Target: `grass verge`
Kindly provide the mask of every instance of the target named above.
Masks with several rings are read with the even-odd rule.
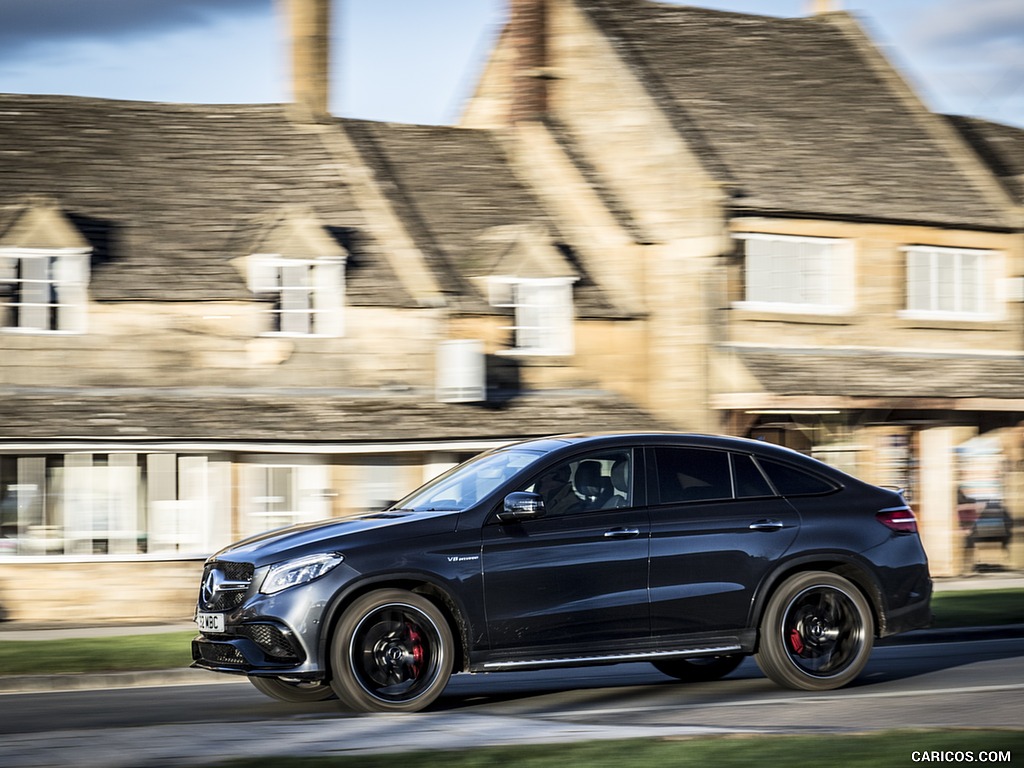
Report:
[[[401,763],[424,768],[562,768],[570,764],[592,768],[689,768],[791,765],[802,754],[800,762],[838,759],[843,768],[891,768],[938,763],[958,765],[980,762],[1015,766],[1024,754],[1024,731],[978,730],[896,731],[865,735],[791,736],[742,736],[583,742],[579,743],[483,748],[474,750],[402,753]],[[273,768],[394,768],[396,755],[353,755],[332,757],[272,758]],[[262,768],[268,764],[266,756],[217,764],[222,768]]]
[[[132,635],[115,637],[17,641],[3,641],[0,631],[0,675],[31,675],[151,670],[189,667],[191,663],[191,638],[195,636],[195,632],[177,632],[146,635]]]
[[[1009,589],[1005,590],[936,592],[932,599],[932,608],[934,615],[933,628],[954,628],[978,626],[1002,626],[1012,624],[1024,624],[1024,589]]]

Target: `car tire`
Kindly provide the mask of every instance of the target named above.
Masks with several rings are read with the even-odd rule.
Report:
[[[429,706],[443,691],[449,679],[453,665],[454,645],[451,629],[443,612],[425,596],[402,590],[388,589],[371,592],[357,599],[343,614],[334,633],[331,644],[332,686],[344,706],[357,711],[372,712],[415,712]]]
[[[790,577],[781,584],[768,601],[760,627],[759,646],[755,658],[763,673],[776,683],[787,688],[816,691],[835,689],[848,684],[858,676],[868,661],[874,643],[874,620],[871,608],[863,593],[847,579],[830,572],[805,572]]]
[[[744,656],[740,654],[690,658],[677,658],[654,661],[653,665],[656,669],[664,674],[684,682],[706,682],[720,679],[733,671],[742,663]]]
[[[337,698],[333,689],[327,682],[309,681],[292,681],[265,677],[249,676],[249,681],[255,688],[265,695],[280,701],[291,703],[312,703]]]

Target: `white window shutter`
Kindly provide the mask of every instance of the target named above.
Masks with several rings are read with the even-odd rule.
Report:
[[[22,305],[19,311],[20,318],[19,327],[50,331],[49,310],[51,285],[50,257],[23,257],[22,262],[20,301]]]
[[[254,254],[249,257],[248,266],[249,289],[254,293],[274,292],[280,290],[280,270],[278,264],[278,257],[259,254]]]
[[[339,337],[344,334],[344,265],[341,261],[325,262],[317,263],[313,270],[314,280],[313,307],[315,311],[313,330],[317,335]]]
[[[491,305],[497,307],[507,307],[514,305],[514,282],[507,278],[492,278],[488,279],[488,298]]]
[[[87,330],[88,312],[88,287],[90,272],[89,253],[79,253],[77,254],[63,255],[56,260],[54,277],[57,284],[58,310],[58,330],[83,334]]]
[[[440,342],[437,351],[436,374],[437,379],[436,396],[439,402],[478,402],[486,400],[486,372],[484,346],[482,340],[470,340],[448,340]]]
[[[546,325],[550,330],[551,337],[548,344],[554,353],[561,355],[571,355],[574,351],[574,320],[572,283],[568,281],[551,285],[545,292],[549,294],[550,302],[546,304],[548,316]]]
[[[0,254],[0,282],[6,282],[13,281],[16,276],[18,259],[16,257],[2,254]]]

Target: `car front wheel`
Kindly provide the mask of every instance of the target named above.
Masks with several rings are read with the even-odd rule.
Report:
[[[291,681],[274,678],[251,676],[248,679],[253,686],[262,693],[272,698],[289,703],[308,703],[322,701],[336,697],[334,691],[329,684],[322,682]]]
[[[413,712],[425,708],[439,696],[447,684],[453,665],[453,637],[445,616],[435,604],[421,595],[401,590],[387,589],[369,593],[356,600],[342,616],[332,640],[331,657],[333,676],[331,685],[343,704],[357,711],[380,712]]]
[[[829,690],[849,684],[865,667],[873,647],[874,623],[872,611],[864,595],[849,580],[829,572],[808,572],[795,575],[783,582],[769,600],[760,627],[759,648],[754,658],[766,676],[783,687],[805,690]]]

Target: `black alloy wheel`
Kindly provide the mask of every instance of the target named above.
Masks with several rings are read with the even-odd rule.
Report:
[[[453,665],[453,637],[445,616],[437,606],[424,596],[406,591],[389,589],[372,592],[356,600],[343,615],[332,640],[331,655],[333,674],[332,686],[343,704],[357,711],[378,712],[413,712],[425,708],[439,696],[447,684]]]
[[[754,655],[764,674],[781,686],[804,690],[829,690],[849,684],[864,669],[873,647],[874,619],[870,606],[861,591],[845,578],[829,572],[806,572],[787,579],[770,598],[761,625],[758,652]]]
[[[277,700],[290,703],[310,703],[336,698],[334,690],[328,683],[320,681],[295,681],[264,677],[250,676],[248,679],[253,686],[262,693]]]

